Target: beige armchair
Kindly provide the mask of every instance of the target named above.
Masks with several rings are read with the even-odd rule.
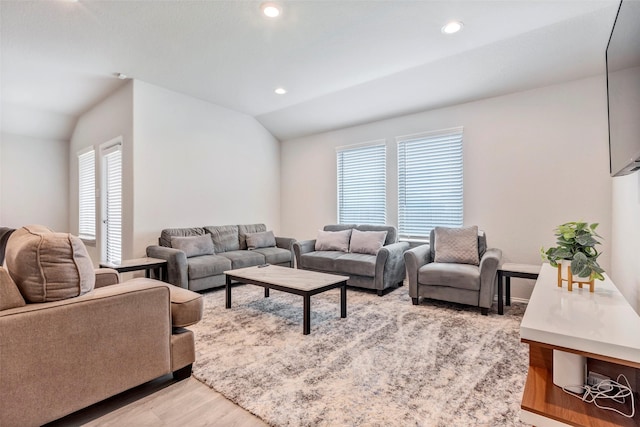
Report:
[[[419,297],[430,298],[480,307],[482,315],[486,315],[493,302],[498,267],[501,259],[502,253],[500,249],[492,248],[487,248],[485,232],[478,232],[476,227],[466,227],[462,229],[446,229],[438,227],[430,233],[430,244],[421,245],[405,252],[404,256],[409,284],[409,294],[414,305],[419,304]],[[437,231],[447,232],[460,230],[467,235],[467,243],[469,234],[477,236],[477,243],[460,248],[461,241],[442,237],[440,243],[437,238]],[[458,252],[462,249],[467,255],[476,250],[477,257],[471,256],[465,263],[455,262],[455,256],[451,257],[452,248]],[[436,251],[444,252],[443,257],[438,257]]]
[[[57,419],[131,388],[170,373],[177,379],[189,378],[195,354],[193,333],[183,327],[198,322],[202,315],[202,297],[198,294],[151,279],[137,278],[121,283],[117,271],[108,269],[96,270],[95,275],[77,274],[82,268],[72,266],[82,264],[86,251],[73,236],[44,230],[36,227],[24,227],[11,236],[6,249],[7,269],[0,268],[0,425],[4,427],[19,426],[37,426]],[[45,281],[38,286],[26,275],[25,271],[40,272]],[[47,242],[55,241],[56,236],[71,243],[47,249]],[[43,293],[56,300],[40,302],[29,301]],[[31,260],[33,241],[38,242],[38,257]],[[59,299],[63,288],[67,295]],[[50,257],[56,250],[60,257]],[[68,296],[70,291],[81,295]],[[61,268],[64,274],[56,274]],[[70,247],[72,252],[64,255]]]

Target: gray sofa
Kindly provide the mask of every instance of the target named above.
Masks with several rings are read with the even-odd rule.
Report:
[[[275,245],[267,247],[261,247],[249,250],[246,240],[256,233],[263,233],[267,231],[265,224],[248,224],[246,225],[232,225],[185,228],[172,228],[162,230],[158,245],[150,246],[146,249],[147,256],[167,260],[168,282],[176,286],[196,291],[225,285],[224,271],[269,263],[293,268],[293,256],[292,243],[296,240],[291,238],[275,237]],[[177,238],[197,236],[209,236],[213,244],[212,251],[204,251],[207,255],[191,255],[185,251],[172,247],[172,236],[175,244]]]
[[[398,242],[397,232],[394,226],[357,225],[353,224],[340,224],[338,225],[326,225],[323,231],[339,231],[353,229],[360,231],[386,231],[387,235],[383,246],[375,255],[332,250],[328,251],[320,250],[316,251],[316,239],[295,242],[293,246],[298,268],[315,271],[345,275],[350,277],[347,283],[350,286],[376,290],[378,295],[382,295],[384,290],[393,286],[401,286],[405,277],[405,265],[403,254],[409,247],[409,242]]]

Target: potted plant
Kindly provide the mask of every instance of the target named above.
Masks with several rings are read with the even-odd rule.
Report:
[[[595,246],[601,243],[596,239],[601,237],[595,231],[599,223],[589,224],[585,222],[568,222],[557,227],[554,231],[557,238],[557,246],[547,249],[541,248],[541,254],[543,259],[548,260],[553,267],[557,267],[563,261],[570,261],[572,274],[582,278],[604,280],[602,273],[605,271],[598,265],[597,259],[600,254]]]

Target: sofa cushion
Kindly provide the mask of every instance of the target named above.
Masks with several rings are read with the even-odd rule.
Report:
[[[163,229],[160,237],[159,242],[160,246],[171,247],[171,237],[178,237],[199,236],[205,234],[204,228],[196,227],[191,228],[175,228]]]
[[[437,286],[445,286],[476,291],[480,290],[480,271],[479,267],[473,265],[467,264],[439,263],[428,263],[420,268],[418,272],[418,284]]]
[[[335,260],[335,270],[336,274],[349,274],[361,276],[371,277],[375,276],[376,259],[375,255],[356,253],[349,253],[341,256]]]
[[[228,258],[231,262],[233,269],[243,268],[253,266],[260,265],[265,263],[265,256],[262,254],[255,251],[239,250],[235,251],[230,251],[220,254],[222,256]]]
[[[478,236],[478,226],[470,226],[468,227],[455,228],[439,227],[435,227],[435,257],[434,261],[440,263],[453,263],[479,265]]]
[[[230,251],[240,250],[238,225],[227,225],[225,226],[210,226],[204,227],[205,231],[206,232],[211,234],[214,245],[215,253],[219,254]]]
[[[394,226],[380,225],[374,225],[362,224],[364,225],[359,225],[354,228],[360,231],[386,231],[387,233],[384,244],[384,246],[391,244],[396,243],[398,238],[397,235],[397,230]]]
[[[345,229],[347,230],[335,231],[329,231],[319,230],[315,244],[315,251],[334,251],[349,252],[349,243],[352,231],[352,229]]]
[[[267,229],[265,224],[244,224],[238,225],[239,243],[240,250],[247,249],[246,236],[247,234],[252,233],[264,232],[268,230]]]
[[[214,255],[214,246],[210,234],[204,234],[206,235],[182,237],[171,236],[171,247],[185,252],[187,258],[195,256],[210,255]]]
[[[0,311],[23,306],[26,305],[25,301],[15,283],[11,278],[6,269],[0,267]]]
[[[335,260],[347,252],[333,251],[315,251],[300,255],[300,267],[305,268],[329,272],[335,272]]]
[[[266,248],[259,248],[252,251],[264,255],[266,263],[277,264],[291,262],[292,258],[290,250],[280,248],[276,247],[270,247]]]
[[[206,255],[187,259],[188,269],[188,279],[197,279],[217,275],[223,274],[223,272],[232,268],[231,262],[228,258],[218,255]]]
[[[276,246],[276,240],[273,231],[264,231],[266,232],[249,233],[245,235],[246,240],[245,244],[246,244],[248,250],[252,250],[260,248],[267,248]]]
[[[95,276],[93,264],[81,239],[68,233],[56,233],[43,226],[26,226],[15,231],[8,240],[6,251],[6,260],[7,270],[18,287],[25,300],[35,303],[61,300],[78,296],[93,290],[95,283]]]
[[[330,225],[325,225],[323,228],[324,231],[338,231],[349,230],[355,228],[356,228],[356,224],[328,224]]]
[[[360,231],[356,229],[353,229],[350,241],[349,252],[356,253],[376,255],[378,251],[382,248],[386,238],[387,231]]]
[[[192,291],[171,285],[168,285],[170,293],[171,308],[172,326],[175,327],[186,327],[194,324],[198,322],[202,319],[203,309],[203,300],[201,295]]]

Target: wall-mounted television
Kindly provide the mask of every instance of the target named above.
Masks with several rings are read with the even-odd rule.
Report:
[[[623,176],[640,169],[640,1],[634,0],[621,0],[606,51],[606,63],[609,135],[610,172],[612,176]]]

